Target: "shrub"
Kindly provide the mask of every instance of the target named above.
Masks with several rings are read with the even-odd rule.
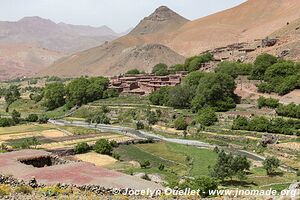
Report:
[[[174,122],[174,125],[177,131],[178,130],[186,130],[188,126],[188,125],[184,117],[182,116],[178,117]]]
[[[49,118],[45,115],[40,115],[42,116],[39,116],[38,122],[41,124],[46,124],[48,122]]]
[[[7,127],[15,125],[15,123],[12,119],[8,118],[0,118],[0,127]]]
[[[133,70],[128,70],[126,73],[126,74],[131,75],[142,74],[146,72],[140,71],[137,69],[131,69]]]
[[[201,109],[198,113],[197,119],[198,123],[200,123],[202,125],[206,126],[210,126],[214,124],[218,121],[218,118],[214,110],[214,109],[208,107],[208,108]]]
[[[163,171],[165,167],[165,165],[164,164],[160,164],[158,168],[160,171]]]
[[[157,76],[164,76],[169,74],[168,67],[166,64],[162,63],[158,64],[153,67],[152,73],[156,75]]]
[[[35,114],[29,114],[26,120],[29,122],[37,122],[39,119],[37,115]]]
[[[75,146],[74,150],[75,154],[80,154],[88,152],[90,150],[90,146],[85,142],[81,142],[83,143],[79,143]]]
[[[116,160],[120,160],[120,157],[122,157],[118,154],[114,152],[112,153],[112,157],[116,159]]]
[[[101,140],[98,140],[95,144],[93,148],[94,148],[95,152],[99,153],[100,154],[112,155],[111,154],[111,153],[113,149],[112,145],[111,144],[108,140],[104,139],[99,139]]]
[[[142,168],[148,168],[150,165],[150,161],[148,160],[144,160],[146,161],[140,162],[141,169]]]
[[[0,184],[0,197],[2,197],[10,194],[12,191],[11,187],[8,185],[6,185]]]
[[[261,108],[263,107],[276,108],[280,105],[279,102],[279,100],[271,98],[267,98],[261,97],[257,100],[258,107]]]
[[[20,185],[22,186],[18,186],[15,190],[16,193],[29,194],[31,194],[33,190],[33,188],[29,186],[25,185]]]
[[[278,167],[280,166],[280,160],[278,158],[274,157],[267,157],[263,162],[263,166],[267,173],[267,175],[273,175]]]
[[[145,128],[144,124],[142,123],[144,122],[139,121],[137,122],[136,123],[136,128],[137,130],[141,130]]]

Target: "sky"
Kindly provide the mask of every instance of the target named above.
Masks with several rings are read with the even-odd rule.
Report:
[[[191,20],[199,18],[237,5],[246,1],[244,0],[0,0],[0,21],[16,21],[27,16],[39,16],[43,18],[49,19],[57,23],[60,22],[64,22],[69,24],[98,26],[106,25],[117,32],[122,32],[136,26],[140,20],[149,15],[158,7],[162,5],[168,6],[168,7],[185,17]]]

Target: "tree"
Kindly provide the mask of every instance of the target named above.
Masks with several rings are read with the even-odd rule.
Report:
[[[169,100],[169,92],[171,88],[169,87],[161,87],[159,90],[155,91],[150,94],[149,99],[150,100],[152,104],[157,105],[167,105],[167,104]]]
[[[77,78],[72,81],[68,84],[66,88],[67,98],[67,104],[69,108],[71,108],[76,105],[79,106],[83,105],[81,104],[85,104],[88,102],[87,97],[87,90],[90,84],[90,81],[87,79],[83,77],[79,78]]]
[[[90,123],[105,124],[109,124],[110,122],[110,118],[102,111],[100,111],[95,114],[90,115],[87,119],[87,121],[92,122]]]
[[[86,89],[86,98],[87,102],[91,102],[96,100],[101,99],[103,98],[103,94],[105,90],[107,90],[109,84],[109,80],[107,78],[101,77],[93,77],[89,79],[89,84]]]
[[[119,91],[113,88],[108,88],[110,89],[105,90],[103,94],[103,98],[111,98],[118,97],[120,93],[119,92]]]
[[[13,111],[11,115],[12,119],[15,123],[15,124],[19,124],[21,115],[18,111],[14,110]]]
[[[188,126],[188,125],[184,117],[182,116],[178,117],[174,122],[174,125],[177,131],[178,130],[186,130]]]
[[[41,115],[41,117],[40,115],[38,120],[39,124],[46,124],[48,122],[49,118],[45,115]]]
[[[201,66],[201,64],[206,63],[212,60],[213,59],[213,55],[209,53],[204,54],[199,56],[195,56],[187,59],[186,60],[184,65],[187,70],[187,71],[191,72],[199,70]]]
[[[29,114],[26,120],[29,122],[37,122],[39,118],[38,119],[38,115],[34,114]]]
[[[279,105],[279,100],[271,98],[267,98],[261,97],[257,100],[258,107],[261,109],[262,107],[277,108]]]
[[[235,119],[234,119],[232,127],[233,130],[248,130],[249,128],[249,123],[247,119],[247,118],[240,116],[239,116]]]
[[[8,107],[15,101],[19,99],[20,99],[20,93],[19,89],[20,90],[18,86],[14,85],[10,85],[8,89],[5,90],[5,94],[4,97],[7,104],[7,108]]]
[[[207,73],[204,77],[200,79],[196,94],[192,101],[192,105],[195,112],[205,107],[211,107],[218,111],[226,111],[236,106],[237,97],[234,93],[236,86],[234,79],[230,76],[226,74],[216,73]]]
[[[65,88],[63,84],[58,82],[56,83],[47,84],[44,90],[44,94],[43,105],[49,110],[53,110],[64,105],[65,103]]]
[[[202,177],[198,177],[193,180],[189,180],[185,185],[186,188],[190,188],[196,190],[200,189],[199,193],[201,197],[205,198],[209,196],[209,191],[218,189],[218,182],[214,179],[210,177],[204,176],[200,176]]]
[[[266,158],[263,162],[263,166],[267,173],[267,175],[271,175],[275,173],[276,169],[280,166],[280,161],[279,159],[275,157],[270,157],[270,156]]]
[[[129,75],[143,74],[145,72],[140,71],[137,69],[132,69],[130,70],[129,70],[125,73]]]
[[[205,108],[204,108],[200,110],[199,110],[197,118],[198,123],[200,123],[202,125],[206,126],[210,126],[214,124],[218,121],[218,118],[214,110],[215,109],[213,109],[209,107]]]
[[[212,169],[211,174],[214,177],[223,181],[227,178],[231,178],[235,176],[241,178],[241,177],[245,177],[245,171],[250,169],[250,163],[245,156],[234,156],[230,153],[231,154],[227,154],[222,150],[218,155],[217,163],[216,163]]]
[[[75,146],[74,150],[75,154],[80,154],[88,152],[90,150],[90,146],[85,142],[81,142],[83,143],[79,143]]]
[[[253,79],[262,80],[267,69],[278,61],[276,57],[272,55],[265,53],[260,55],[256,58],[253,69],[251,73],[251,78]]]
[[[181,108],[181,109],[190,107],[191,101],[194,95],[188,86],[183,85],[179,85],[169,89],[167,96],[167,101],[166,105],[170,106],[174,108]]]
[[[228,74],[229,75],[233,77],[233,78],[237,78],[239,74],[240,75],[248,75],[251,73],[252,69],[252,64],[246,64],[238,62],[233,62],[226,61],[219,63],[217,68],[216,68],[215,72],[220,73]]]
[[[169,74],[168,67],[167,65],[163,63],[160,63],[158,64],[153,67],[152,74],[155,74],[157,76],[164,76]]]
[[[190,73],[184,78],[183,83],[188,86],[193,88],[197,88],[201,79],[206,75],[204,72],[199,71],[195,71]]]
[[[110,142],[106,139],[102,139],[98,140],[95,144],[93,148],[94,148],[95,152],[99,153],[100,154],[111,155],[113,148]]]
[[[13,126],[15,124],[13,120],[9,118],[0,118],[0,127],[6,127]]]

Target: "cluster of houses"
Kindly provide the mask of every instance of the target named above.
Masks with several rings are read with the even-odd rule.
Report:
[[[152,74],[147,74],[127,75],[123,75],[115,76],[110,78],[110,84],[109,88],[112,88],[117,90],[121,93],[126,94],[147,95],[165,86],[175,86],[180,84],[182,80],[187,74],[188,73],[184,71],[182,72],[177,72],[176,74],[172,74],[165,76],[156,76]]]

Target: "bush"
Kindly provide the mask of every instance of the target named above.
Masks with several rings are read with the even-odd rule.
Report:
[[[143,122],[139,121],[137,122],[136,123],[136,128],[137,130],[141,130],[144,129],[145,126],[144,126]]]
[[[86,153],[90,150],[90,146],[85,142],[81,142],[83,143],[79,143],[75,146],[74,150],[75,154],[79,154]]]
[[[280,160],[278,158],[274,157],[267,157],[263,162],[263,166],[267,173],[267,175],[273,175],[278,167],[280,166]]]
[[[41,117],[40,115],[38,121],[40,124],[44,124],[48,123],[49,118],[45,115],[41,115]]]
[[[94,148],[95,152],[99,153],[100,154],[111,155],[113,148],[111,144],[108,140],[104,139],[99,139],[101,140],[98,140],[95,144],[93,148]]]
[[[214,110],[214,109],[208,107],[200,110],[199,110],[197,118],[198,123],[199,123],[204,126],[210,126],[216,124],[214,123],[218,121],[218,118]]]
[[[12,119],[8,118],[0,118],[0,127],[7,127],[15,125],[15,123]]]
[[[178,130],[186,130],[188,126],[188,125],[184,117],[182,116],[178,117],[174,122],[174,125],[177,131]]]
[[[125,73],[129,75],[143,74],[145,73],[142,71],[137,70],[139,69],[131,69],[133,70],[129,70]]]
[[[278,61],[276,57],[269,54],[264,53],[264,54],[259,55],[256,59],[254,63],[254,67],[253,67],[250,78],[252,79],[261,80],[264,78],[265,73],[267,69]]]
[[[160,164],[158,168],[160,171],[163,171],[165,167],[165,165],[164,164]]]
[[[33,190],[33,188],[29,186],[23,185],[22,186],[18,186],[15,190],[16,193],[29,194],[31,194]]]
[[[25,119],[29,122],[37,122],[39,120],[38,115],[34,114],[29,114],[27,118]]]
[[[6,196],[9,195],[12,191],[11,187],[8,185],[6,185],[0,184],[0,197]]]
[[[158,64],[153,67],[152,74],[155,74],[157,76],[164,76],[169,74],[168,67],[166,64],[162,63],[161,63],[159,64]]]
[[[293,103],[292,103],[288,105],[284,105],[280,104],[278,108],[277,107],[276,111],[279,116],[283,116],[287,117],[298,118],[299,120],[300,116],[300,105],[297,105]]]
[[[189,180],[185,185],[185,188],[191,188],[189,189],[199,190],[199,195],[204,198],[208,197],[209,195],[209,191],[218,189],[218,182],[214,179],[210,177],[204,176],[200,176],[202,177],[198,177],[193,180]]]
[[[148,168],[150,165],[150,161],[148,160],[144,160],[146,161],[140,162],[141,169],[142,168]]]
[[[279,105],[279,100],[271,98],[267,98],[261,97],[257,100],[258,107],[261,109],[262,107],[277,108],[280,104]]]
[[[120,160],[120,157],[122,157],[118,154],[114,152],[112,153],[112,157],[116,159],[116,160]]]

